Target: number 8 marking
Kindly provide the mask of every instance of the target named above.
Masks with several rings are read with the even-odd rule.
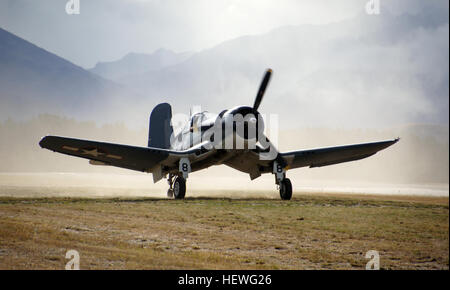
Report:
[[[277,164],[277,172],[280,173],[284,170],[283,169],[281,165]]]

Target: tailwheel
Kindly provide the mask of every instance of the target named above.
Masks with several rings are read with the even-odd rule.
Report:
[[[287,178],[284,178],[281,182],[280,180],[279,186],[280,196],[282,200],[290,200],[292,196],[292,185],[291,181]]]
[[[177,176],[174,181],[173,186],[173,194],[176,200],[177,199],[182,199],[185,197],[186,187],[186,183],[185,179],[181,176]]]

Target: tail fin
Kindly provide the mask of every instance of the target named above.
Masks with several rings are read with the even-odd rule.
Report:
[[[171,125],[172,112],[170,104],[166,103],[161,103],[154,108],[150,116],[149,126],[149,130],[148,147],[152,147],[166,149],[170,149],[170,138],[173,132],[173,129]]]

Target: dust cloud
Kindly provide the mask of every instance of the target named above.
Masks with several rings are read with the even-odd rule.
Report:
[[[41,149],[38,144],[41,137],[49,134],[143,146],[147,143],[147,129],[130,129],[122,123],[110,124],[99,126],[94,122],[82,122],[67,118],[50,115],[42,115],[31,120],[20,122],[10,120],[0,123],[0,196],[39,196],[120,197],[127,196],[165,198],[168,184],[163,180],[153,185],[152,175],[110,167],[89,165],[87,160],[71,157]],[[319,168],[302,168],[288,171],[288,176],[293,182],[295,193],[324,193],[328,192],[379,194],[445,196],[449,195],[449,142],[448,127],[422,124],[385,129],[358,129],[304,128],[279,132],[278,147],[283,151],[304,149],[383,140],[401,137],[400,142],[369,158],[359,161]],[[272,174],[267,174],[253,181],[245,174],[221,165],[190,174],[188,181],[188,196],[224,197],[237,198],[279,198]]]

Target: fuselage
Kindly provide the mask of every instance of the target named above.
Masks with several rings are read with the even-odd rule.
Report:
[[[259,131],[261,136],[263,136],[262,131],[264,127],[264,123],[259,114],[250,107],[244,106],[239,106],[223,111],[219,114],[213,114],[206,111],[193,114],[183,128],[177,133],[172,135],[170,139],[171,149],[176,150],[187,150],[205,142],[210,143],[217,149],[255,149]]]
[[[217,114],[213,114],[205,111],[192,115],[189,120],[182,129],[171,137],[171,149],[180,151],[189,149],[199,144],[203,141],[205,141],[204,137],[206,132],[213,127],[218,116]]]

